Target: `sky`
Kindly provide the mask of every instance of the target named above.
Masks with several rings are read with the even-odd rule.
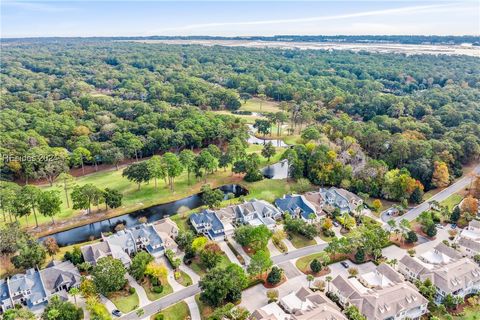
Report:
[[[303,35],[432,35],[480,35],[480,0],[458,0],[444,1],[438,0],[420,1],[408,0],[386,1],[340,0],[332,1],[190,1],[43,1],[1,0],[0,9],[1,25],[0,36],[6,38],[23,37],[78,36],[145,36],[160,35],[187,36],[191,35],[236,36]]]

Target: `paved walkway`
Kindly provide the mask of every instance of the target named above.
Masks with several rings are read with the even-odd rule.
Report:
[[[113,302],[104,296],[102,295],[100,295],[100,300],[105,307],[106,307],[110,314],[111,314],[113,310],[117,309],[117,308],[113,303]]]
[[[227,256],[231,262],[240,265],[242,265],[232,250],[231,250],[226,241],[221,241],[219,242],[218,242],[220,247],[222,250]]]
[[[235,241],[233,240],[230,241],[230,242],[232,245],[244,259],[247,266],[249,264],[251,259],[248,255],[243,249],[242,246]]]
[[[174,275],[174,271],[170,264],[165,256],[161,257],[156,259],[158,263],[159,262],[165,265],[168,271],[167,278],[168,283],[169,283],[173,290],[175,292],[179,291],[185,288],[185,287],[178,283],[175,279]]]
[[[179,267],[180,270],[184,272],[190,276],[194,284],[198,283],[199,279],[200,281],[200,276],[196,273],[190,268],[184,264],[182,263]]]
[[[282,254],[273,243],[272,240],[269,240],[268,245],[267,247],[272,257],[275,256]]]
[[[149,300],[145,291],[143,287],[137,283],[135,279],[129,274],[127,272],[126,277],[130,286],[134,288],[135,288],[137,294],[139,298],[139,306],[141,307],[151,302]]]
[[[318,236],[314,237],[314,239],[315,240],[317,244],[323,244],[327,243],[327,242],[323,240]]]
[[[293,245],[290,240],[286,239],[283,240],[283,241],[286,245],[289,252],[292,251],[298,250],[293,246]]]
[[[190,314],[191,320],[201,320],[201,317],[198,305],[197,304],[194,297],[190,297],[184,300],[187,304],[190,310]]]

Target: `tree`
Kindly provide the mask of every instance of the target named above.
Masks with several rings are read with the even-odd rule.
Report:
[[[80,289],[76,287],[72,287],[68,292],[72,297],[73,295],[75,305],[77,305],[77,302],[76,297],[79,293],[80,295]]]
[[[133,258],[131,264],[129,268],[129,273],[137,280],[139,280],[143,279],[148,264],[154,260],[153,256],[148,253],[144,251],[139,251]]]
[[[17,254],[11,258],[11,261],[16,268],[21,269],[27,269],[39,266],[45,261],[46,256],[46,252],[43,246],[38,243],[33,239],[28,239],[17,244],[18,248]]]
[[[480,175],[477,175],[474,179],[472,183],[472,185],[470,189],[470,193],[474,198],[479,199],[480,199]]]
[[[158,185],[157,183],[157,179],[164,179],[166,176],[166,166],[161,157],[157,155],[153,155],[148,161],[147,159],[147,165],[150,176],[150,177],[154,178],[155,189],[157,190]]]
[[[204,248],[207,243],[208,243],[208,239],[204,236],[202,236],[195,238],[191,243],[191,248],[197,253],[201,252]]]
[[[73,250],[70,252],[71,251],[67,251],[64,255],[64,260],[72,262],[72,264],[77,265],[78,265],[84,262],[84,260],[82,252],[78,246],[74,246]]]
[[[254,124],[253,126],[259,133],[263,134],[264,140],[266,136],[270,131],[271,123],[269,120],[257,119],[256,119]]]
[[[167,267],[162,263],[157,263],[156,261],[152,261],[147,264],[147,266],[145,270],[145,275],[147,275],[151,277],[159,280],[164,279],[167,277],[168,271]]]
[[[415,188],[411,195],[410,196],[410,201],[416,204],[418,204],[422,202],[424,193],[423,190],[420,189],[422,188],[416,187]]]
[[[197,157],[196,160],[196,170],[197,170],[200,177],[203,175],[205,177],[205,181],[206,183],[207,175],[208,173],[212,173],[218,166],[218,159],[211,155],[210,152],[204,149],[200,153]],[[203,169],[203,174],[202,172]]]
[[[348,272],[351,277],[355,277],[357,276],[359,272],[357,268],[352,267],[348,269]]]
[[[266,295],[268,299],[268,303],[275,302],[278,300],[279,294],[278,290],[273,289],[269,289],[268,291],[267,289]]]
[[[457,222],[461,215],[461,211],[459,206],[458,205],[453,209],[452,213],[450,217],[450,221],[454,222],[453,223]]]
[[[302,139],[306,140],[307,141],[312,140],[317,141],[320,139],[321,135],[317,128],[313,126],[309,126],[304,130],[303,131],[301,135]]]
[[[445,162],[439,161],[435,161],[434,164],[434,169],[432,179],[432,185],[433,185],[439,188],[443,188],[448,186],[450,182],[450,177],[447,164]]]
[[[248,281],[244,271],[241,267],[235,264],[229,264],[226,268],[218,267],[212,269],[200,280],[199,285],[202,290],[200,297],[207,304],[215,307],[227,302],[235,302],[241,298],[241,292],[247,285]]]
[[[270,162],[270,158],[274,156],[276,153],[275,147],[273,146],[272,142],[269,142],[265,144],[264,145],[261,152],[261,153],[263,157],[267,158],[268,162]]]
[[[67,301],[63,301],[59,296],[55,295],[50,299],[42,315],[42,320],[78,320],[83,319],[83,310],[77,307],[72,303]]]
[[[206,205],[211,209],[212,209],[219,206],[224,197],[224,196],[223,192],[219,189],[212,189],[209,184],[208,184],[201,186],[201,194],[202,202]]]
[[[447,294],[444,298],[442,302],[443,306],[444,304],[447,309],[456,309],[458,305],[464,302],[463,297],[459,296],[455,296],[451,294]]]
[[[114,164],[117,171],[119,168],[119,164],[124,160],[125,156],[121,149],[115,146],[111,146],[107,148],[106,148],[101,151],[101,157],[103,162],[109,164]]]
[[[53,217],[61,212],[61,201],[59,193],[57,190],[49,190],[41,193],[38,199],[38,207],[39,211],[42,215],[47,217],[51,217],[52,223],[56,223],[55,222]]]
[[[410,230],[411,231],[408,231],[406,236],[405,239],[407,243],[414,243],[418,241],[418,237],[416,233],[414,231]]]
[[[375,199],[374,201],[373,199],[372,205],[373,209],[378,213],[382,207],[382,204],[380,200],[379,199]]]
[[[32,312],[26,308],[23,307],[19,309],[13,308],[15,309],[7,309],[3,314],[3,320],[33,320],[37,319],[37,316]]]
[[[170,152],[168,152],[164,154],[163,158],[165,165],[167,175],[169,182],[170,188],[173,193],[174,190],[174,179],[180,175],[183,171],[183,167],[182,164],[179,159],[176,155]]]
[[[89,214],[91,212],[91,205],[94,204],[94,205],[98,204],[103,196],[103,192],[93,184],[86,184],[82,186],[74,186],[71,196],[73,205],[73,209],[87,209]]]
[[[113,209],[120,207],[122,205],[122,201],[123,195],[118,191],[114,189],[106,188],[103,193],[103,195],[105,202],[106,207]]]
[[[63,189],[65,193],[65,196],[67,208],[70,208],[70,204],[68,195],[69,191],[75,184],[75,178],[71,175],[65,172],[62,172],[56,179],[56,180]]]
[[[82,171],[82,175],[85,175],[84,166],[85,161],[90,161],[92,158],[91,154],[89,150],[83,147],[79,147],[74,150],[72,154],[71,159],[74,165],[81,165]]]
[[[138,163],[135,163],[130,165],[122,171],[122,176],[127,178],[129,180],[134,182],[138,184],[138,190],[140,190],[140,185],[144,182],[148,182],[151,178],[151,177],[147,162],[142,162]]]
[[[355,305],[351,305],[347,307],[346,307],[344,311],[345,314],[349,320],[367,320],[367,318],[360,313],[358,309]]]
[[[226,153],[233,163],[242,159],[246,157],[246,147],[242,141],[237,137],[234,137],[230,142],[228,145]]]
[[[42,191],[36,186],[27,185],[22,187],[18,195],[15,199],[14,203],[15,207],[14,211],[26,217],[30,214],[30,211],[32,211],[34,215],[36,226],[38,229],[38,222],[36,212],[36,208],[38,207],[39,199],[42,193]]]
[[[282,279],[283,274],[283,270],[280,268],[276,266],[273,266],[267,277],[267,282],[270,284],[274,285],[279,283]]]
[[[269,251],[259,250],[253,255],[249,265],[247,269],[248,273],[252,275],[257,275],[267,271],[273,264],[272,259],[271,261]]]
[[[322,265],[318,259],[313,259],[310,264],[310,268],[313,273],[317,273],[321,271],[322,269]]]
[[[243,246],[249,246],[253,251],[265,250],[268,244],[269,239],[272,237],[272,233],[266,226],[262,224],[262,225],[254,227],[249,225],[245,225],[235,229],[234,237],[237,242]]]
[[[91,273],[93,282],[95,284],[96,290],[104,295],[108,296],[109,293],[117,291],[123,288],[126,282],[125,278],[126,270],[123,264],[120,260],[109,257],[103,257],[98,260],[96,264]]]
[[[222,251],[217,243],[212,241],[208,241],[203,248],[200,253],[200,258],[203,265],[209,269],[213,268],[221,262],[222,258],[223,251]]]
[[[249,311],[244,308],[240,306],[236,306],[232,303],[227,303],[227,304],[221,307],[215,309],[215,310],[208,318],[208,320],[245,320],[249,319],[250,314]]]
[[[54,256],[54,255],[59,252],[59,247],[55,238],[53,237],[47,237],[43,242],[43,246],[45,247],[46,251],[52,258],[52,261]]]
[[[311,288],[311,283],[315,278],[313,275],[309,274],[308,276],[307,274],[307,278],[306,276],[308,283],[308,287]]]
[[[473,215],[476,215],[478,211],[479,205],[479,200],[475,198],[471,195],[469,195],[462,201],[461,205],[461,209],[463,213],[467,212]]]
[[[195,159],[196,157],[194,152],[188,149],[182,150],[179,155],[179,159],[183,166],[187,171],[187,174],[188,184],[190,184],[190,175],[195,169],[196,163]]]

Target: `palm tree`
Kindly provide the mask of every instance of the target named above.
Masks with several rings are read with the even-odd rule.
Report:
[[[77,305],[77,302],[76,297],[80,292],[80,291],[77,287],[73,287],[69,290],[69,294],[73,296],[74,298],[75,305]]]
[[[327,276],[325,279],[327,283],[327,293],[330,292],[330,282],[334,279],[330,276]]]
[[[309,274],[308,276],[307,274],[307,280],[309,283],[309,288],[311,287],[311,283],[314,279],[314,276]]]

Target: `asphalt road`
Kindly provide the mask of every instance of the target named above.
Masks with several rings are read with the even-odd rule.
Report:
[[[466,188],[471,182],[475,176],[480,174],[480,165],[477,165],[469,174],[462,178],[443,190],[431,197],[421,204],[413,208],[403,215],[399,217],[395,218],[398,224],[403,218],[411,221],[415,219],[423,212],[429,209],[429,202],[434,201],[440,202],[445,200],[451,195],[456,193]],[[386,216],[386,211],[384,211],[381,217],[382,221],[386,222],[391,219],[389,216]]]
[[[142,309],[144,310],[144,314],[138,317],[135,310],[121,317],[121,319],[130,320],[146,319],[171,305],[184,300],[201,292],[201,290],[198,284],[193,285],[145,305]],[[297,249],[286,254],[283,254],[272,257],[273,264],[278,264],[286,262],[293,259],[308,255],[324,250],[327,246],[327,244],[320,244]]]

